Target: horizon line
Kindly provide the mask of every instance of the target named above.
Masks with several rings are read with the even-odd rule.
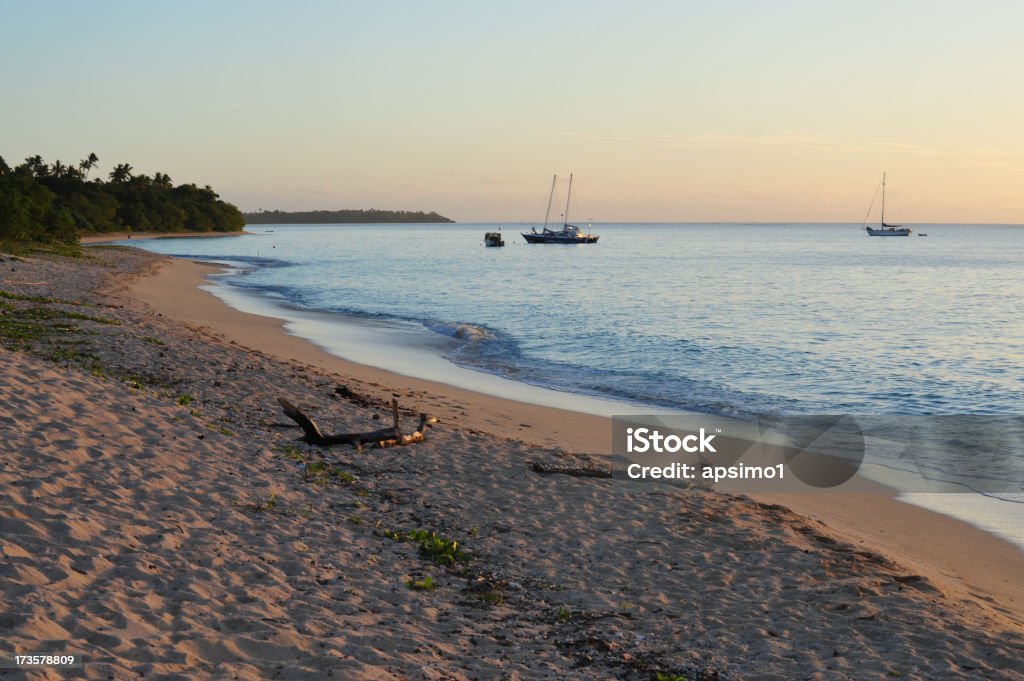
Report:
[[[638,221],[613,221],[574,221],[569,224],[606,225],[738,225],[763,226],[794,225],[812,225],[859,226],[874,224],[836,221],[788,221],[712,220],[660,220]],[[453,221],[448,223],[434,222],[390,222],[282,223],[245,223],[254,226],[266,225],[291,226],[330,225],[379,225],[384,224],[437,225],[492,225],[529,226],[542,223],[541,221],[503,220],[456,220],[448,218]],[[904,221],[903,226],[927,225],[944,226],[991,226],[1024,227],[1024,223],[986,222],[924,222]],[[314,212],[312,211],[294,211],[298,212]],[[408,212],[422,212],[420,211],[404,211]],[[548,224],[559,224],[555,222]]]

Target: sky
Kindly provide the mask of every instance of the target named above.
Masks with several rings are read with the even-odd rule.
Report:
[[[166,172],[177,182],[208,184],[244,211],[361,208],[437,211],[459,221],[535,222],[543,219],[552,177],[574,175],[574,210],[581,221],[610,222],[671,221],[862,222],[884,171],[888,173],[886,221],[1024,223],[1024,4],[1013,0],[706,1],[600,0],[278,2],[177,0],[169,3],[0,0],[0,155],[12,165],[30,155],[70,162],[97,153],[103,173],[122,161],[143,173]]]

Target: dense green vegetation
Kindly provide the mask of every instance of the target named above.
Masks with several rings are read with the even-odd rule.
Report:
[[[325,210],[290,212],[274,210],[243,214],[247,224],[328,224],[351,223],[453,223],[454,221],[435,212],[407,211],[393,211],[370,209],[368,210],[341,210],[329,211]]]
[[[132,174],[132,167],[125,163],[116,165],[106,181],[100,178],[89,180],[89,175],[99,160],[94,153],[76,165],[65,165],[59,160],[47,165],[37,154],[12,169],[0,156],[0,243],[33,244],[75,244],[80,233],[99,233],[129,231],[179,232],[206,231],[226,232],[242,230],[246,220],[235,206],[221,200],[212,188],[186,184],[175,186],[168,175],[157,172],[152,177]]]

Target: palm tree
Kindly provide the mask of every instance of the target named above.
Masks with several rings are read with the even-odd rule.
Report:
[[[47,176],[49,172],[48,167],[39,154],[25,159],[24,167],[28,169],[31,175],[36,178],[42,178]]]
[[[111,181],[115,183],[127,183],[132,177],[131,172],[132,168],[131,164],[123,163],[115,166],[109,175]]]
[[[89,172],[95,167],[99,159],[95,153],[90,153],[88,157],[79,163],[79,167],[83,174],[83,178],[87,180]]]

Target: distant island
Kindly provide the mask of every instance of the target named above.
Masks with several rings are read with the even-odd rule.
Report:
[[[351,223],[454,223],[454,221],[435,212],[409,211],[394,211],[373,209],[363,210],[348,209],[331,211],[323,210],[293,212],[274,210],[243,214],[247,224],[328,224]]]

